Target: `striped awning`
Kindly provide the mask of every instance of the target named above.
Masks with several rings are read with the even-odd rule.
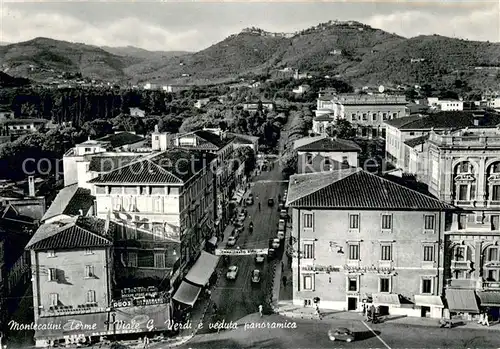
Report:
[[[478,306],[474,290],[456,289],[446,289],[446,298],[448,305],[448,309],[452,312],[460,312],[475,313],[479,313]]]
[[[444,308],[444,306],[442,300],[440,296],[430,295],[415,295],[415,305],[420,306]]]
[[[484,292],[478,292],[478,295],[480,299],[481,305],[482,306],[500,307],[500,292],[496,291],[486,291]]]
[[[201,287],[196,286],[189,283],[185,281],[183,281],[175,293],[173,299],[178,302],[191,306],[195,304],[198,297],[201,291]]]
[[[399,296],[398,294],[380,293],[374,293],[372,296],[373,304],[377,306],[379,305],[386,306],[393,306],[400,307],[401,303],[400,304]]]

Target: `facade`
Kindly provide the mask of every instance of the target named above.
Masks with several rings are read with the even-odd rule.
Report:
[[[260,107],[261,109],[271,111],[275,109],[275,104],[271,101],[256,101],[254,102],[247,102],[243,104],[243,108],[244,110],[253,111],[258,111]]]
[[[111,217],[111,220],[124,226],[137,228],[137,232],[130,237],[123,236],[122,240],[132,242],[123,244],[121,248],[124,255],[126,268],[124,274],[120,276],[123,280],[144,278],[165,279],[166,284],[174,285],[178,278],[196,258],[199,253],[204,247],[207,240],[211,239],[214,228],[214,200],[213,189],[214,175],[210,168],[215,159],[215,155],[192,150],[170,149],[147,158],[141,158],[118,169],[100,175],[89,182],[93,185],[92,193],[96,198],[96,215],[101,218]],[[146,254],[142,263],[140,257],[141,253]]]
[[[43,128],[48,122],[48,120],[42,119],[5,119],[0,122],[1,127],[3,135],[11,136],[11,138],[17,138],[21,136],[29,133],[36,132]]]
[[[332,96],[323,96],[318,99],[317,105],[316,118],[327,114],[332,119],[331,123],[338,119],[344,119],[356,126],[359,136],[371,138],[385,137],[385,121],[404,117],[407,113],[406,107],[407,103],[405,96],[378,94],[340,94]],[[323,125],[328,125],[328,120],[315,120]],[[315,133],[320,133],[318,127]]]
[[[292,209],[292,245],[293,303],[299,306],[312,306],[314,298],[318,297],[321,309],[360,311],[364,303],[371,303],[380,307],[380,313],[441,318],[443,306],[441,295],[443,287],[443,252],[441,248],[446,228],[449,223],[448,212],[455,208],[436,199],[360,169],[351,168],[329,172],[293,175],[290,180],[286,205]]]
[[[463,111],[464,109],[464,105],[463,101],[457,100],[438,100],[437,104],[440,110],[443,111]]]
[[[336,170],[347,167],[358,167],[358,156],[362,149],[353,141],[324,136],[308,137],[295,141],[294,148],[298,155],[298,173],[306,173],[326,171]]]
[[[194,107],[198,109],[200,109],[206,105],[210,102],[210,99],[208,98],[203,98],[205,99],[200,99],[195,102]]]
[[[308,85],[301,85],[295,88],[294,88],[292,92],[296,94],[302,94],[308,92],[310,90],[310,86]]]

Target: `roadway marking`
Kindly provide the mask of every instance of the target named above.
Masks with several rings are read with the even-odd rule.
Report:
[[[392,349],[391,348],[376,332],[363,321],[361,321],[362,324],[375,335],[378,340],[388,349]]]

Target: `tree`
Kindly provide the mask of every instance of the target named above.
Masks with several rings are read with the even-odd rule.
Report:
[[[282,172],[285,177],[285,178],[289,178],[291,175],[296,173],[297,171],[298,155],[296,151],[291,151],[283,155],[281,159],[282,163]]]
[[[338,138],[347,139],[351,139],[355,137],[356,133],[355,129],[353,128],[351,123],[348,121],[344,119],[338,119],[335,125],[336,133]]]

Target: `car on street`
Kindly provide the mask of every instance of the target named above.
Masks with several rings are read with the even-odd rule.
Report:
[[[255,256],[255,262],[258,263],[263,263],[265,260],[265,255],[263,254],[259,254]]]
[[[227,246],[235,246],[236,242],[236,239],[238,239],[234,236],[230,236],[232,237],[229,237],[227,242]]]
[[[250,193],[246,199],[245,201],[247,205],[253,205],[254,201],[254,198],[252,193]]]
[[[274,199],[273,198],[269,198],[268,201],[268,206],[272,207],[274,204]]]
[[[238,215],[238,216],[237,220],[241,222],[243,222],[245,220],[246,216],[247,215],[243,212],[240,212]]]
[[[280,219],[278,225],[278,230],[281,231],[285,231],[285,225],[286,227],[285,221],[284,219]]]
[[[339,340],[347,342],[353,342],[355,338],[353,332],[346,328],[333,328],[328,331],[328,336],[331,341]]]
[[[268,260],[272,260],[275,256],[275,249],[271,248],[270,249],[269,247],[267,256]]]
[[[277,237],[280,241],[281,240],[285,239],[285,232],[283,231],[278,231],[277,233]]]
[[[252,271],[252,277],[251,279],[252,283],[259,283],[261,280],[261,274],[260,270],[256,269]]]
[[[237,266],[230,266],[226,274],[226,278],[230,280],[235,280],[238,274],[239,269],[238,268]]]
[[[280,239],[276,238],[274,238],[271,245],[273,249],[279,249],[280,245]]]
[[[282,219],[286,221],[287,217],[288,219],[288,214],[286,210],[285,209],[281,209],[280,212],[280,219]]]

